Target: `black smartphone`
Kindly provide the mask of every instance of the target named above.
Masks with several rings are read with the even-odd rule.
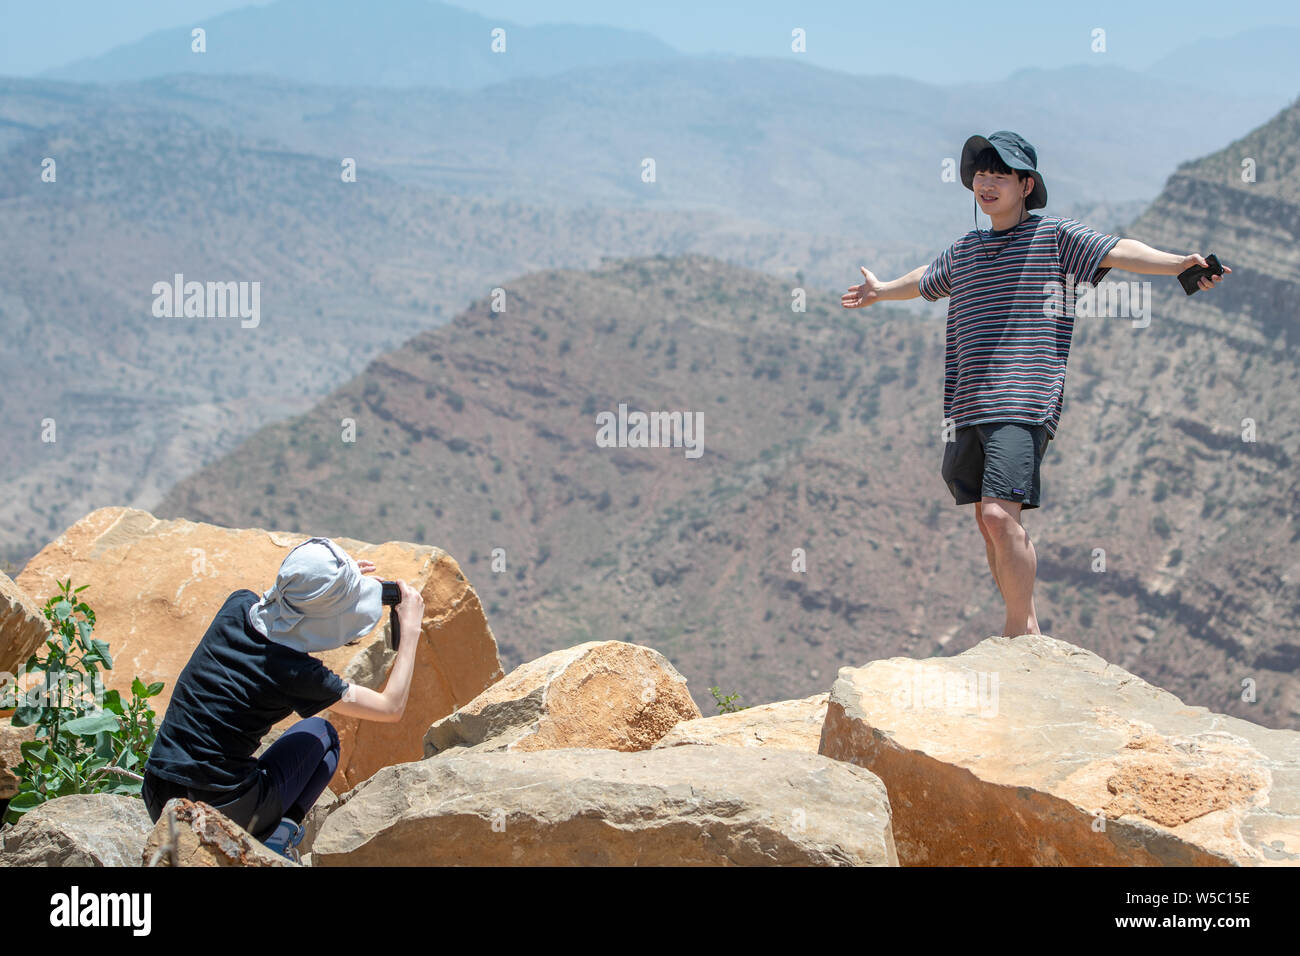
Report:
[[[1206,257],[1207,266],[1193,266],[1179,274],[1178,278],[1187,295],[1194,294],[1198,289],[1198,283],[1201,278],[1223,274],[1223,269],[1215,254]]]
[[[400,631],[396,605],[400,604],[402,598],[400,589],[396,581],[381,581],[381,605],[391,606],[390,613],[390,630],[391,648],[395,651],[400,647]]]

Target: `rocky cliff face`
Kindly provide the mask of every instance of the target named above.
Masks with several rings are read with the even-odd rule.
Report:
[[[320,134],[319,121],[335,111],[336,90],[320,87],[307,102],[282,84],[247,77],[218,82],[226,103],[164,80],[152,92],[1,78],[0,85],[0,165],[20,169],[32,156],[57,158],[57,182],[19,175],[0,178],[5,228],[0,231],[0,321],[7,347],[0,351],[0,562],[14,562],[13,573],[49,539],[92,509],[108,503],[151,510],[176,482],[233,449],[258,428],[309,408],[331,389],[360,373],[369,360],[452,315],[488,289],[521,269],[594,266],[605,256],[706,249],[779,273],[803,268],[818,287],[832,288],[848,257],[913,259],[926,253],[929,240],[890,243],[832,234],[806,221],[797,233],[747,216],[743,222],[700,209],[613,206],[547,205],[530,185],[521,201],[483,194],[477,174],[441,193],[389,179],[394,163],[368,152],[357,184],[342,184],[336,138],[405,145],[425,155],[429,130],[411,131],[412,116],[432,118],[432,129],[447,133],[446,101],[382,97],[383,131],[372,128],[380,101],[360,108],[368,130]],[[191,280],[260,282],[261,311],[256,328],[237,318],[157,318],[150,289],[178,273]],[[465,171],[497,165],[479,145],[451,164]],[[307,115],[311,144],[288,133],[284,118]],[[527,171],[552,159],[500,158]],[[53,443],[41,432],[46,418],[56,423]],[[270,108],[253,119],[246,109],[254,102]],[[479,137],[461,130],[457,148]],[[573,185],[590,191],[591,179],[579,176]],[[356,336],[358,316],[365,316],[366,335]]]

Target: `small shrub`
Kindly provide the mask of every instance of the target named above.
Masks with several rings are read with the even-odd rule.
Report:
[[[744,706],[738,706],[734,702],[739,699],[739,694],[733,694],[722,696],[719,687],[716,686],[709,688],[717,704],[720,713],[729,713],[736,712],[748,708]]]
[[[11,721],[14,727],[35,727],[35,739],[20,744],[21,762],[13,769],[19,779],[18,792],[9,803],[5,819],[12,821],[50,799],[71,794],[106,793],[139,796],[143,770],[156,735],[156,714],[147,700],[163,691],[162,681],[145,686],[138,677],[133,680],[130,703],[124,702],[118,690],[105,690],[99,669],[113,669],[108,643],[91,637],[95,622],[94,610],[75,596],[89,585],[71,589],[71,579],[59,584],[60,593],[49,598],[41,610],[52,628],[43,653],[32,654],[23,670],[28,674],[43,674],[41,687],[19,696]]]

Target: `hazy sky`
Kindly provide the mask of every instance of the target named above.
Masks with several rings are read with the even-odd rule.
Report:
[[[1271,25],[1300,26],[1300,4],[1275,0],[1229,5],[1219,0],[1188,0],[1175,4],[1106,0],[1071,3],[892,2],[886,3],[747,0],[728,4],[675,0],[613,4],[605,0],[462,0],[457,6],[527,25],[543,22],[597,23],[649,31],[682,52],[780,56],[788,53],[792,27],[804,27],[808,37],[807,63],[854,73],[895,73],[932,82],[1000,78],[1022,67],[1098,61],[1089,49],[1091,31],[1098,26],[1107,30],[1107,63],[1141,69],[1184,43]],[[107,50],[161,28],[198,25],[203,17],[269,0],[21,0],[0,0],[0,74],[29,75]]]

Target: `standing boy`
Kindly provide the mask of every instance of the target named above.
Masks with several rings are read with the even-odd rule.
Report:
[[[1045,207],[1048,196],[1033,146],[1014,132],[1002,131],[968,138],[962,150],[961,179],[992,222],[992,230],[972,230],[945,250],[932,264],[885,283],[862,266],[864,281],[841,296],[844,308],[859,308],[884,300],[949,297],[945,362],[944,417],[955,429],[946,444],[941,473],[958,506],[973,503],[989,566],[1006,607],[1002,636],[1039,633],[1033,594],[1037,555],[1021,521],[1021,511],[1040,506],[1040,464],[1059,420],[1073,319],[1069,308],[1052,307],[1066,289],[1100,282],[1112,267],[1149,275],[1173,275],[1206,262],[1200,255],[1164,253],[1135,240],[1097,233],[1075,220],[1049,216],[1030,216],[1028,210]],[[1222,277],[1201,278],[1197,287],[1207,290]]]

